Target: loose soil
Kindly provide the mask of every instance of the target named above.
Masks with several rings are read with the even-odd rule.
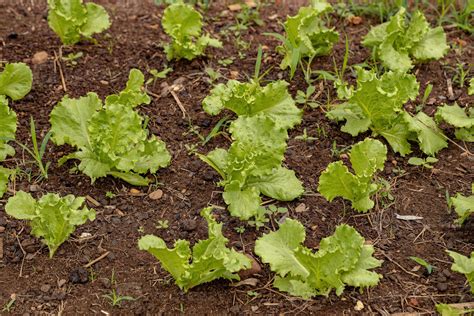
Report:
[[[164,140],[173,156],[171,166],[157,172],[157,184],[133,194],[132,186],[113,178],[98,179],[94,185],[84,174],[69,171],[75,162],[58,167],[57,160],[73,149],[49,144],[45,159],[52,162],[48,181],[35,181],[38,170],[17,145],[17,155],[5,163],[10,167],[17,166],[25,171],[0,203],[0,290],[0,305],[6,304],[14,294],[17,299],[10,313],[22,315],[58,313],[73,314],[228,314],[254,313],[267,314],[356,314],[355,305],[360,300],[364,306],[362,312],[386,315],[397,312],[433,313],[435,302],[453,303],[474,301],[464,277],[451,271],[446,248],[468,255],[474,246],[473,219],[468,220],[462,228],[452,225],[456,215],[447,208],[446,194],[468,193],[474,178],[473,146],[458,141],[439,153],[439,161],[432,170],[407,165],[407,159],[390,152],[382,177],[388,181],[393,200],[378,195],[376,208],[368,214],[357,214],[341,198],[329,203],[317,193],[318,177],[330,162],[341,158],[331,150],[334,143],[340,151],[369,135],[353,137],[340,131],[340,126],[324,117],[324,108],[306,108],[302,124],[291,131],[286,163],[304,183],[307,193],[297,201],[276,204],[289,209],[288,216],[302,222],[307,230],[306,246],[317,247],[320,239],[331,234],[339,223],[352,224],[376,249],[375,256],[385,261],[378,271],[384,276],[379,285],[363,292],[349,288],[340,296],[320,297],[306,301],[280,294],[270,287],[273,275],[265,264],[262,271],[250,277],[258,279],[258,285],[233,287],[227,281],[218,281],[196,287],[184,295],[152,256],[137,249],[137,240],[145,233],[160,235],[170,244],[178,238],[188,239],[193,243],[207,236],[207,228],[198,211],[210,204],[221,206],[216,212],[232,247],[252,254],[255,239],[277,226],[280,214],[259,231],[229,216],[223,207],[218,174],[185,148],[196,144],[198,152],[205,153],[217,147],[228,147],[229,141],[223,136],[216,137],[204,146],[191,130],[193,125],[205,136],[224,114],[213,118],[202,111],[201,102],[211,88],[203,71],[206,65],[218,70],[224,75],[219,82],[235,76],[242,80],[253,73],[258,43],[265,45],[264,69],[272,68],[264,80],[287,79],[288,73],[278,68],[281,56],[274,52],[278,43],[263,32],[282,32],[281,23],[287,14],[296,14],[298,4],[265,6],[261,14],[266,23],[263,27],[253,27],[242,33],[242,39],[252,44],[240,60],[235,38],[220,36],[225,44],[224,50],[210,49],[208,58],[167,63],[160,44],[167,40],[160,26],[161,8],[148,1],[96,1],[107,8],[114,22],[109,31],[97,37],[98,43],[82,42],[73,47],[61,49],[63,57],[72,52],[84,52],[75,67],[59,60],[68,92],[63,87],[55,54],[60,54],[60,41],[48,27],[46,1],[6,1],[0,3],[0,61],[24,61],[30,65],[34,74],[33,90],[26,98],[11,105],[19,117],[18,142],[30,145],[29,130],[30,115],[35,119],[38,134],[44,136],[49,128],[49,113],[63,96],[79,97],[93,90],[103,98],[124,88],[130,68],[163,69],[168,63],[174,70],[167,79],[158,81],[148,89],[155,95],[150,105],[140,107],[139,111],[150,118],[149,130]],[[14,190],[30,191],[36,196],[51,192],[89,196],[96,200],[97,220],[78,228],[69,241],[63,244],[53,259],[48,258],[47,249],[29,234],[27,223],[9,218],[4,211],[4,205]],[[454,28],[447,28],[449,43],[464,40],[462,52],[451,50],[447,58],[418,66],[414,70],[421,85],[420,97],[430,82],[434,87],[424,111],[431,116],[438,105],[453,101],[465,106],[474,100],[454,82],[452,96],[448,92],[447,79],[452,78],[457,62],[473,62],[472,37]],[[361,25],[352,25],[345,19],[334,15],[332,23],[341,33],[346,32],[350,41],[350,65],[362,62],[371,55],[360,43],[360,39],[376,21],[363,17]],[[226,6],[220,2],[212,6],[206,14],[207,30],[217,36],[235,20],[235,12],[225,12]],[[341,39],[331,56],[316,59],[312,68],[333,71],[333,57],[340,66],[344,53],[344,44]],[[163,88],[164,84],[182,83],[177,95],[189,115],[184,120],[174,98]],[[136,299],[113,308],[105,296],[113,290]],[[320,93],[318,101],[336,100],[332,85],[316,83]],[[408,256],[422,257],[436,267],[428,276]],[[300,72],[290,84],[291,94],[306,88]],[[33,54],[45,50],[50,57],[44,64],[32,65]],[[318,140],[306,142],[294,139],[305,130]],[[396,218],[396,214],[421,216],[422,220],[404,221]],[[165,193],[160,200],[152,200],[147,195],[159,188]],[[226,68],[218,64],[219,59],[236,57],[235,62]],[[111,253],[87,269],[81,267],[107,252]],[[159,220],[168,220],[169,228],[159,230],[156,226]],[[294,211],[302,202],[307,206],[304,212]],[[345,78],[354,84],[354,76],[348,71]],[[234,230],[239,226],[247,227],[242,235]],[[453,130],[445,128],[447,135],[454,139]],[[420,99],[406,107],[412,111]],[[112,198],[106,198],[107,191],[117,195]],[[79,238],[89,232],[90,238]]]

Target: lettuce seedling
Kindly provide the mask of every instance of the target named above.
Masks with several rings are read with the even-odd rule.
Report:
[[[38,238],[42,238],[42,242],[48,246],[51,259],[60,245],[65,242],[74,231],[76,227],[85,223],[88,219],[92,221],[95,219],[95,210],[89,209],[85,206],[81,209],[86,199],[82,197],[77,198],[71,194],[61,198],[58,194],[48,193],[36,201],[29,193],[19,191],[15,196],[9,199],[5,207],[6,213],[14,218],[22,220],[28,220],[32,229],[31,234]]]
[[[380,141],[368,138],[353,146],[349,154],[352,167],[355,173],[351,173],[342,161],[333,162],[329,164],[327,169],[320,175],[318,191],[330,202],[336,197],[342,197],[352,202],[352,207],[361,212],[365,212],[373,208],[374,202],[369,198],[379,189],[378,185],[372,182],[376,172],[383,170],[386,159],[387,149]]]
[[[469,216],[474,213],[474,182],[471,186],[472,195],[468,196],[465,196],[458,192],[455,197],[450,197],[450,202],[458,216],[458,218],[456,221],[457,224],[462,225]]]
[[[292,17],[288,17],[284,25],[286,37],[276,33],[268,33],[283,42],[282,45],[277,47],[277,51],[284,56],[280,65],[281,69],[290,68],[290,78],[293,78],[297,68],[303,58],[307,58],[311,61],[314,57],[328,54],[332,51],[333,44],[337,42],[339,38],[339,34],[333,28],[329,29],[325,27],[321,15],[332,10],[331,6],[326,4],[322,5],[316,5],[313,7],[304,7],[300,8],[298,14]]]
[[[404,156],[412,151],[409,141],[417,141],[425,154],[433,156],[440,150],[448,146],[445,136],[437,126],[433,119],[421,111],[413,116],[403,109],[403,105],[409,100],[414,100],[418,94],[419,86],[415,76],[410,74],[402,74],[390,71],[385,73],[379,78],[373,70],[368,71],[358,67],[357,72],[358,76],[357,87],[345,103],[338,105],[327,114],[329,118],[337,121],[346,120],[345,124],[340,130],[355,136],[370,129],[374,136],[380,135],[385,138],[395,152],[399,153]]]
[[[72,45],[80,41],[82,37],[89,39],[96,33],[100,33],[109,28],[111,23],[107,11],[100,5],[90,2],[83,4],[83,0],[48,0],[48,6],[49,10],[48,17],[48,23],[50,27],[60,38],[63,44],[68,45]]]
[[[278,230],[265,235],[257,240],[255,246],[255,253],[261,258],[262,262],[270,264],[271,270],[277,274],[274,281],[273,286],[284,292],[307,299],[317,295],[328,296],[334,288],[337,295],[341,295],[346,286],[361,287],[367,287],[377,285],[382,276],[370,270],[381,266],[382,261],[373,258],[374,249],[372,245],[366,245],[363,237],[352,227],[344,224],[338,226],[332,236],[322,239],[317,252],[304,246],[305,236],[305,227],[299,222],[292,219],[286,219],[280,226]]]
[[[60,159],[60,165],[70,159],[77,159],[81,161],[77,168],[91,178],[93,182],[98,178],[110,175],[121,179],[134,185],[148,185],[149,180],[139,175],[148,172],[155,173],[160,167],[165,167],[169,164],[171,157],[167,150],[164,142],[157,137],[149,135],[143,119],[133,108],[144,102],[149,104],[150,100],[140,89],[144,82],[143,74],[139,70],[133,69],[130,74],[126,89],[119,94],[107,97],[104,106],[96,93],[89,93],[84,97],[77,99],[70,99],[66,95],[51,113],[50,119],[53,142],[58,145],[68,144],[77,148],[77,151]]]
[[[448,255],[454,260],[454,262],[451,267],[452,271],[464,274],[471,288],[471,293],[474,294],[474,252],[472,252],[470,257],[464,256],[456,252],[447,250]]]
[[[413,68],[415,62],[423,62],[429,60],[436,60],[442,58],[447,52],[449,48],[446,42],[446,36],[441,26],[432,29],[421,11],[414,12],[409,23],[406,22],[406,9],[402,6],[398,13],[391,18],[388,22],[381,24],[372,28],[364,38],[362,44],[367,47],[372,48],[375,57],[381,60],[384,66],[391,70],[399,72],[406,72]]]
[[[139,249],[147,251],[159,260],[163,268],[171,274],[179,288],[186,292],[190,289],[198,285],[222,278],[229,280],[239,280],[238,271],[251,268],[251,261],[247,256],[232,249],[226,247],[228,240],[222,233],[222,224],[216,222],[211,213],[212,208],[206,208],[201,211],[201,214],[208,223],[208,239],[197,242],[191,249],[189,241],[185,240],[177,240],[174,244],[174,248],[168,248],[164,240],[153,235],[147,235],[141,238],[138,243]]]
[[[200,155],[201,159],[215,169],[223,179],[219,184],[224,187],[223,196],[225,203],[229,205],[230,214],[243,220],[247,220],[258,215],[261,202],[260,193],[281,201],[290,201],[301,195],[305,190],[293,171],[283,167],[282,163],[287,146],[286,141],[288,135],[285,129],[277,128],[275,122],[268,117],[258,115],[254,117],[242,117],[232,123],[230,129],[234,141],[228,150],[220,148],[213,150],[206,156]]]
[[[258,215],[261,202],[260,194],[284,201],[290,201],[301,195],[304,190],[301,183],[296,177],[294,172],[283,167],[284,154],[287,148],[288,130],[301,122],[302,111],[296,107],[295,102],[287,91],[287,83],[283,81],[276,81],[262,88],[256,79],[248,83],[242,83],[232,80],[225,84],[218,84],[203,102],[203,106],[206,112],[212,115],[216,115],[224,109],[229,109],[237,114],[238,118],[230,124],[229,130],[232,135],[233,142],[228,150],[219,148],[211,152],[206,156],[199,155],[201,159],[215,169],[223,179],[219,184],[224,187],[223,200],[228,204],[231,215],[236,216],[243,220],[247,220]]]
[[[446,104],[437,108],[437,113],[436,111],[435,117],[437,121],[444,121],[449,124],[455,127],[455,135],[457,139],[469,142],[474,142],[474,107],[470,107],[468,115],[465,110],[455,103],[454,105],[450,106]]]
[[[5,160],[7,156],[13,156],[15,152],[14,148],[6,143],[9,141],[14,140],[17,128],[17,117],[15,112],[9,108],[7,96],[14,100],[18,100],[24,97],[31,90],[32,84],[32,73],[30,68],[24,63],[12,63],[6,65],[0,75],[0,163]],[[3,197],[6,190],[9,178],[13,174],[12,170],[0,166],[0,198]]]
[[[171,43],[165,45],[164,49],[168,60],[177,59],[185,59],[190,60],[203,55],[207,46],[219,48],[223,46],[219,40],[211,38],[208,34],[202,36],[202,28],[203,24],[201,14],[190,5],[182,3],[176,3],[167,7],[164,12],[162,20],[162,25],[165,31],[172,39]]]

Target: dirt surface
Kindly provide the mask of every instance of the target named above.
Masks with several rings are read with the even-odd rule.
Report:
[[[242,39],[252,44],[247,51],[235,47],[236,38],[223,36],[222,31],[235,21],[235,12],[223,12],[225,5],[214,5],[206,14],[207,30],[225,42],[225,49],[210,49],[208,58],[167,63],[160,44],[167,39],[160,26],[161,8],[145,1],[99,1],[110,13],[113,23],[109,31],[96,37],[98,43],[82,42],[73,47],[62,49],[63,57],[72,52],[84,52],[75,66],[59,60],[67,89],[65,93],[55,56],[60,54],[60,41],[47,25],[46,1],[0,2],[0,61],[29,63],[34,73],[33,89],[25,99],[10,104],[19,117],[18,142],[30,145],[29,118],[34,117],[39,135],[44,136],[49,128],[49,113],[63,96],[79,97],[92,90],[103,97],[121,90],[124,86],[131,68],[162,70],[168,63],[174,70],[167,79],[160,79],[148,88],[154,95],[152,104],[138,108],[140,113],[150,118],[149,130],[164,140],[173,156],[172,165],[157,172],[157,183],[149,188],[135,188],[141,193],[132,195],[132,186],[113,178],[98,179],[93,186],[84,174],[71,172],[74,162],[58,167],[57,160],[72,149],[49,144],[45,159],[52,162],[47,181],[35,182],[38,171],[17,145],[17,155],[6,162],[9,167],[17,166],[25,171],[0,203],[0,306],[9,302],[13,294],[16,299],[10,313],[21,315],[54,313],[75,314],[230,314],[254,313],[269,314],[356,314],[354,307],[359,299],[364,305],[362,312],[380,314],[403,312],[433,313],[435,302],[456,303],[474,301],[464,277],[451,271],[446,248],[467,254],[474,249],[473,219],[468,220],[462,228],[452,225],[456,215],[447,208],[446,194],[468,193],[474,178],[473,146],[460,142],[453,143],[439,153],[439,161],[432,170],[407,165],[407,159],[390,152],[385,170],[380,174],[390,185],[392,200],[380,195],[375,209],[367,214],[357,214],[341,198],[329,203],[317,193],[318,177],[329,163],[340,158],[331,149],[342,150],[367,136],[353,137],[340,131],[340,126],[324,116],[325,107],[306,109],[302,124],[291,131],[286,163],[304,183],[307,193],[297,201],[276,204],[288,208],[289,216],[302,222],[307,229],[307,246],[317,247],[321,238],[330,235],[338,224],[347,223],[354,226],[376,249],[375,256],[385,261],[378,271],[384,276],[379,285],[363,292],[349,288],[339,298],[335,294],[306,301],[280,294],[270,287],[273,275],[265,264],[261,273],[251,276],[259,280],[256,286],[231,287],[227,281],[218,281],[196,287],[184,295],[150,254],[137,250],[137,239],[148,233],[159,235],[171,244],[175,239],[184,238],[192,242],[207,237],[207,228],[198,211],[209,204],[221,206],[216,212],[233,247],[251,254],[255,238],[275,227],[280,215],[259,231],[229,216],[223,207],[218,174],[185,148],[195,144],[197,152],[205,153],[217,147],[226,147],[230,144],[224,136],[215,137],[203,147],[191,127],[206,135],[224,114],[213,118],[202,111],[201,102],[211,88],[203,71],[207,65],[222,72],[221,82],[236,75],[242,80],[253,73],[258,43],[265,45],[264,69],[272,68],[265,80],[287,78],[288,74],[277,67],[282,57],[274,52],[278,42],[266,36],[264,32],[282,32],[281,21],[298,10],[296,5],[263,7],[261,15],[266,23],[261,27],[252,27],[242,33]],[[9,218],[4,211],[4,205],[14,190],[30,191],[36,196],[51,192],[93,197],[99,205],[88,204],[98,212],[96,221],[79,227],[70,240],[62,245],[53,259],[48,259],[47,249],[29,234],[27,223]],[[448,94],[447,79],[452,78],[457,62],[473,61],[472,38],[461,31],[451,28],[446,30],[450,43],[462,39],[466,43],[461,53],[451,50],[446,59],[417,66],[414,71],[421,85],[420,99],[428,83],[434,86],[425,112],[432,116],[437,105],[455,100],[464,106],[473,101],[460,86],[453,82],[453,95]],[[361,38],[376,21],[363,18],[361,25],[354,25],[334,14],[332,22],[341,33],[347,32],[351,50],[349,65],[362,62],[371,55],[360,43]],[[333,71],[332,56],[340,66],[344,53],[344,44],[342,39],[335,47],[333,55],[315,59],[313,68]],[[176,93],[189,115],[184,120],[173,96],[163,93],[163,83],[173,84],[177,79],[184,87]],[[335,92],[331,85],[316,83],[321,104],[335,99]],[[114,291],[135,298],[114,308],[105,296]],[[436,267],[428,276],[408,256],[422,257]],[[306,88],[302,76],[299,72],[290,85],[291,94]],[[42,64],[32,64],[32,57],[39,51],[46,51],[50,57]],[[295,139],[304,129],[317,140],[307,142]],[[421,216],[423,220],[405,221],[396,218],[396,214]],[[152,200],[147,196],[159,188],[164,193],[160,200]],[[86,270],[83,266],[106,252],[110,253]],[[233,64],[223,67],[217,61],[236,56]],[[169,229],[156,228],[159,220],[168,220]],[[304,212],[294,211],[302,202],[307,206]],[[354,84],[354,78],[350,70],[345,78]],[[242,235],[234,230],[239,226],[247,227]],[[448,136],[454,139],[453,130],[444,129]],[[113,198],[106,197],[107,191],[116,194]],[[239,50],[246,54],[242,60],[238,56]],[[412,110],[420,100],[406,107]],[[91,235],[84,240],[79,237],[84,233]]]

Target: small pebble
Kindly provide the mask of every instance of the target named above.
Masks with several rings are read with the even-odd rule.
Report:
[[[47,293],[48,293],[51,288],[52,287],[48,284],[45,284],[41,286],[40,289],[42,292]]]

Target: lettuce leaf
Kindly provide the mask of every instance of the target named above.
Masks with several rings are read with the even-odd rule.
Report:
[[[167,7],[163,13],[162,24],[164,31],[171,37],[172,42],[165,45],[165,51],[168,60],[177,59],[185,59],[190,60],[203,55],[207,46],[221,48],[222,44],[219,40],[211,38],[209,35],[202,35],[202,28],[203,24],[201,14],[190,5],[182,3],[176,3]]]
[[[474,214],[474,182],[472,185],[472,195],[468,196],[465,196],[460,193],[457,193],[455,197],[451,197],[450,200],[458,216],[458,218],[456,221],[457,224],[462,225],[468,217],[472,214]]]
[[[283,59],[280,65],[281,69],[290,68],[290,78],[293,78],[301,59],[306,58],[312,59],[317,56],[326,55],[330,53],[334,44],[339,40],[339,35],[333,28],[329,29],[324,26],[324,22],[320,17],[322,13],[330,11],[332,8],[326,3],[315,3],[314,7],[301,7],[296,16],[288,17],[284,25],[286,37],[276,34],[270,34],[283,41],[282,45],[277,47],[277,51],[284,55]]]
[[[69,159],[80,159],[78,169],[90,177],[93,182],[98,178],[110,175],[121,179],[134,185],[148,185],[148,180],[140,175],[147,172],[154,173],[160,168],[165,167],[169,164],[171,157],[163,141],[154,136],[150,136],[144,126],[144,119],[132,108],[143,102],[150,102],[136,85],[143,83],[143,75],[137,75],[138,70],[132,70],[126,89],[119,94],[107,97],[105,106],[95,93],[90,93],[86,96],[78,99],[71,99],[67,96],[52,110],[50,118],[53,143],[59,145],[68,144],[77,148],[77,151],[62,158],[58,163],[62,164]]]
[[[163,268],[171,274],[180,288],[186,292],[190,289],[198,285],[222,278],[229,280],[239,280],[238,271],[251,268],[251,262],[248,257],[226,246],[229,240],[222,235],[222,224],[216,222],[211,213],[212,208],[205,208],[200,212],[208,224],[208,239],[202,240],[195,244],[191,250],[189,242],[185,240],[180,240],[176,241],[173,248],[168,248],[164,240],[153,235],[147,235],[141,238],[138,243],[139,250],[147,251],[159,260]]]
[[[10,176],[14,173],[14,171],[10,169],[0,166],[0,198],[2,198],[5,193],[6,192]]]
[[[11,63],[5,65],[4,69],[0,74],[0,95],[5,95],[9,97],[13,100],[18,100],[22,98],[28,94],[31,90],[33,77],[31,69],[27,65],[23,63]]]
[[[88,219],[92,221],[95,219],[95,211],[86,207],[81,208],[85,201],[82,197],[77,198],[72,195],[61,197],[57,194],[48,193],[36,201],[29,193],[19,191],[15,196],[9,199],[5,207],[6,213],[14,218],[22,220],[28,220],[32,229],[31,234],[36,237],[41,238],[43,243],[48,246],[51,259],[60,245],[67,240],[74,231],[76,227],[85,223]]]
[[[255,246],[255,253],[261,258],[262,262],[270,264],[271,270],[277,274],[273,285],[281,291],[287,292],[292,295],[308,299],[314,296],[321,295],[327,296],[334,289],[339,296],[343,292],[346,286],[367,287],[377,285],[382,276],[369,270],[381,266],[382,261],[376,259],[372,257],[374,250],[373,246],[364,244],[365,240],[354,228],[344,224],[337,227],[333,235],[321,240],[319,251],[315,252],[303,245],[305,238],[305,230],[303,225],[296,220],[286,219],[280,226],[277,231],[268,233],[257,240]]]
[[[406,22],[406,9],[402,6],[398,13],[387,22],[371,28],[369,32],[363,39],[362,44],[367,47],[372,48],[375,54],[388,69],[399,72],[406,72],[413,68],[415,62],[423,62],[429,60],[436,60],[442,58],[447,52],[449,48],[446,42],[446,36],[442,27],[430,28],[429,24],[421,11],[414,12],[409,23]]]
[[[336,197],[342,197],[352,202],[352,207],[361,212],[366,212],[374,207],[374,203],[370,198],[379,188],[372,180],[376,172],[383,170],[388,148],[379,141],[368,138],[353,146],[350,152],[350,160],[355,173],[351,173],[342,161],[330,163],[327,168],[320,176],[318,191],[330,202]]]
[[[446,104],[437,108],[437,113],[436,111],[435,117],[437,121],[444,121],[449,124],[455,127],[455,135],[457,139],[469,142],[474,142],[474,108],[471,107],[468,113],[456,103],[451,106]]]
[[[474,252],[472,252],[470,257],[464,256],[456,252],[447,250],[448,255],[454,260],[454,262],[451,267],[452,271],[464,274],[471,288],[471,293],[474,294]]]
[[[8,101],[5,96],[0,95],[0,162],[6,159],[7,156],[13,156],[15,153],[15,149],[6,143],[10,140],[15,139],[15,136],[17,128],[17,117],[15,112],[8,107]]]
[[[111,23],[107,11],[100,5],[90,2],[83,4],[83,0],[48,0],[48,6],[49,10],[48,15],[48,23],[50,27],[60,38],[63,44],[68,45],[72,45],[80,41],[82,37],[89,39],[96,33],[100,33],[109,28]]]
[[[373,70],[368,71],[358,67],[358,74],[357,87],[346,103],[337,106],[326,114],[329,118],[338,121],[347,121],[341,130],[355,136],[370,129],[374,136],[380,135],[385,138],[395,152],[401,153],[402,157],[411,152],[410,140],[420,143],[420,149],[426,154],[432,156],[442,149],[448,146],[446,137],[436,125],[432,118],[421,112],[412,117],[402,107],[409,100],[415,100],[419,90],[419,85],[414,75],[397,73],[389,71],[378,77]]]
[[[240,117],[249,117],[257,115],[264,115],[270,117],[275,123],[277,127],[287,129],[292,128],[301,122],[302,115],[302,111],[296,107],[295,102],[288,92],[288,83],[281,80],[273,82],[262,88],[258,82],[252,81],[245,84],[235,80],[230,80],[225,84],[219,84],[211,90],[210,94],[203,100],[203,107],[206,112],[211,115],[217,115],[224,109],[228,109],[235,113]]]

